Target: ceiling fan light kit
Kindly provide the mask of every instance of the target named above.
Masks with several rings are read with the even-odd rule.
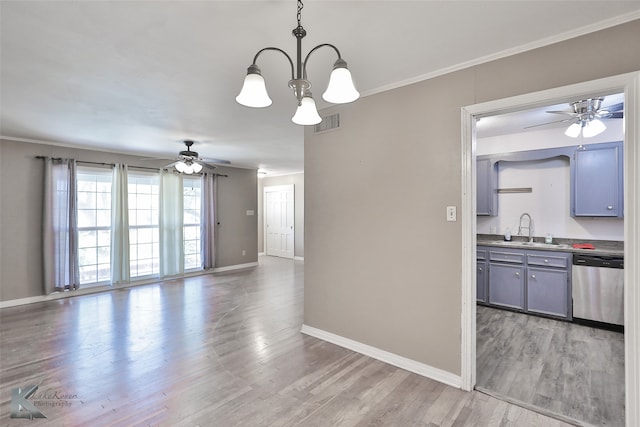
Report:
[[[601,108],[602,102],[605,98],[600,97],[576,101],[570,104],[573,109],[572,115],[578,120],[570,125],[565,132],[565,135],[576,139],[582,133],[583,138],[588,138],[593,137],[605,131],[607,126],[598,118],[608,118],[612,116],[612,113],[605,109]]]
[[[188,150],[180,151],[178,156],[178,160],[174,162],[164,166],[164,168],[174,167],[179,173],[186,174],[196,174],[202,171],[204,166],[210,169],[215,169],[216,166],[208,164],[207,162],[202,160],[197,152],[189,150],[194,143],[191,139],[183,141]],[[225,160],[212,160],[214,161],[227,164],[231,162]]]
[[[202,165],[196,162],[190,161],[178,161],[175,166],[176,170],[181,173],[188,174],[199,173],[203,169]]]
[[[334,64],[327,88],[323,95],[325,101],[338,104],[352,102],[359,98],[359,93],[354,86],[351,74],[347,67],[347,63],[343,60],[339,51],[336,47],[330,44],[321,44],[310,50],[303,62],[301,57],[302,47],[302,40],[306,35],[306,31],[301,24],[301,13],[304,5],[301,0],[297,0],[297,18],[298,26],[291,31],[297,42],[296,59],[295,67],[292,59],[284,50],[274,47],[267,47],[260,50],[255,56],[252,63],[248,68],[242,89],[236,99],[239,104],[250,107],[259,108],[270,106],[272,102],[267,92],[264,79],[256,62],[261,53],[268,50],[280,52],[287,58],[291,67],[291,79],[288,86],[294,91],[298,106],[297,110],[291,121],[300,125],[312,125],[322,122],[310,91],[311,84],[307,78],[307,72],[306,68],[307,62],[312,53],[323,47],[331,47],[336,53],[338,58]]]

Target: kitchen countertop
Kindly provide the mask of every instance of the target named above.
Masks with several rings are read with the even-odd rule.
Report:
[[[504,236],[500,235],[477,234],[477,245],[501,247],[508,247],[522,249],[555,251],[586,254],[613,256],[624,256],[624,241],[618,241],[592,240],[576,239],[554,238],[552,244],[546,244],[543,237],[535,237],[532,243],[528,242],[528,238],[521,236],[512,236],[512,241],[508,242],[504,241]],[[595,249],[581,249],[573,248],[573,243],[589,243],[594,245]]]

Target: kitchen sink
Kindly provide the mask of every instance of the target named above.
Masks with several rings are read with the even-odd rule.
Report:
[[[519,247],[527,247],[545,249],[570,249],[571,245],[566,244],[550,243],[539,242],[517,241],[501,241],[492,241],[486,242],[489,244],[502,246]],[[478,244],[482,244],[482,241],[478,241]]]

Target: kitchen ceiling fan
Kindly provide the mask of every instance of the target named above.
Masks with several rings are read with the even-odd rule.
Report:
[[[579,100],[569,103],[572,111],[548,111],[546,113],[567,115],[570,116],[564,119],[525,127],[525,129],[559,123],[563,123],[572,122],[565,132],[565,135],[575,138],[581,134],[585,137],[592,137],[604,131],[606,127],[602,121],[604,119],[619,119],[623,118],[623,111],[624,103],[620,102],[606,107],[603,106],[604,97],[597,97]]]
[[[229,160],[213,159],[202,159],[197,152],[190,150],[194,143],[192,140],[183,140],[184,144],[186,145],[187,149],[179,152],[178,155],[177,160],[162,167],[163,169],[168,168],[175,167],[176,170],[181,173],[188,174],[198,173],[205,167],[209,169],[214,169],[217,167],[209,163],[230,164]]]

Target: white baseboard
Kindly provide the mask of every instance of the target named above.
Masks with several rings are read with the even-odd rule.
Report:
[[[211,270],[213,273],[230,271],[254,267],[258,266],[258,262],[249,262],[251,263],[247,263],[215,268]]]
[[[102,285],[70,291],[57,292],[47,295],[42,295],[4,301],[0,301],[0,309],[28,304],[48,301],[109,291],[125,288],[138,286],[166,281],[198,276],[212,273],[225,272],[259,266],[257,262],[248,263],[228,266],[205,270],[188,272],[181,276],[176,276],[161,278],[148,278],[141,280],[127,283],[112,285]]]
[[[399,355],[392,353],[319,329],[306,325],[302,325],[301,332],[305,334],[337,345],[384,362],[397,367],[457,388],[461,388],[462,382],[461,376],[457,375],[451,373]]]
[[[258,256],[265,256],[265,252],[258,252]]]
[[[294,260],[300,261],[304,261],[304,257],[296,256],[294,256]]]

